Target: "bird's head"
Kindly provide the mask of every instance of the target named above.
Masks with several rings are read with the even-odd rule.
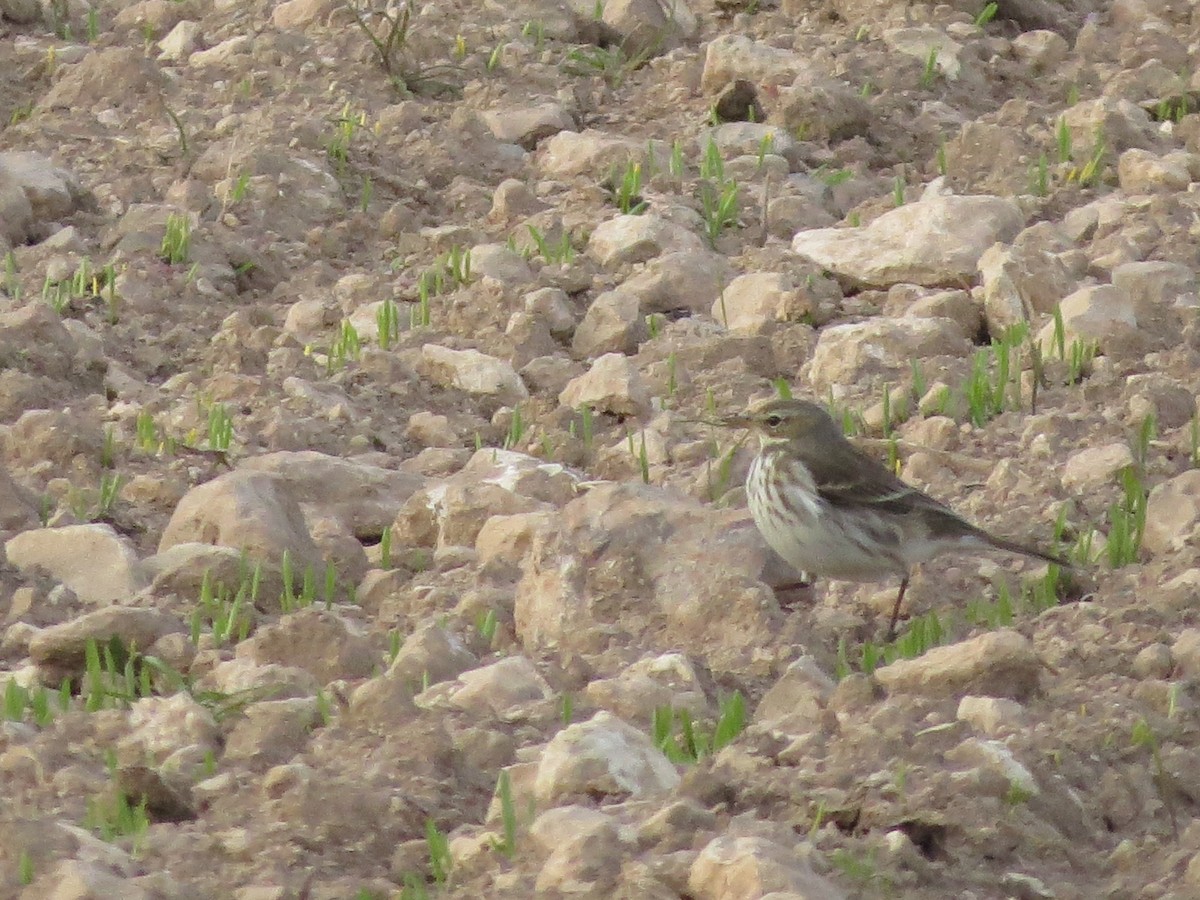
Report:
[[[813,402],[795,399],[770,398],[751,403],[743,414],[727,417],[723,423],[729,426],[751,429],[758,435],[763,446],[796,441],[806,443],[811,440],[819,442],[831,440],[838,442],[844,440],[842,430],[824,408]]]

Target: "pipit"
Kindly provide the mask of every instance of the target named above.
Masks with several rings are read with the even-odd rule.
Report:
[[[854,447],[825,409],[811,402],[792,399],[771,399],[753,403],[743,415],[726,417],[722,424],[753,429],[760,438],[760,449],[749,470],[746,487],[749,508],[761,534],[778,555],[799,571],[840,580],[874,581],[896,576],[902,579],[889,624],[888,638],[893,638],[912,567],[947,552],[978,552],[993,549],[1031,557],[1070,569],[1070,563],[1060,557],[991,534],[967,522],[943,504],[897,477],[892,471]]]

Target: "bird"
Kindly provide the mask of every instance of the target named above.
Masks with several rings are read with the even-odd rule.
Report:
[[[1072,564],[1062,557],[994,535],[968,522],[944,504],[906,482],[850,442],[837,422],[822,406],[808,400],[779,397],[753,402],[744,413],[724,417],[722,425],[755,431],[761,444],[746,479],[746,496],[753,520],[768,545],[784,560],[802,572],[838,580],[878,581],[897,576],[901,581],[888,627],[888,641],[893,638],[913,566],[949,552],[980,552],[996,550],[1029,557],[1071,570]]]

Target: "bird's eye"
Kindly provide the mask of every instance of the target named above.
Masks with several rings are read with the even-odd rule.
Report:
[[[765,417],[765,423],[771,427],[777,427],[782,424],[783,418],[777,414],[773,414]]]

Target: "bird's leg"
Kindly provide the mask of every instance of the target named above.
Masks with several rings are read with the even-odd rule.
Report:
[[[887,634],[887,640],[890,642],[894,640],[896,636],[896,627],[903,600],[909,581],[909,576],[905,575],[901,582],[898,594],[896,599],[891,617]]]

